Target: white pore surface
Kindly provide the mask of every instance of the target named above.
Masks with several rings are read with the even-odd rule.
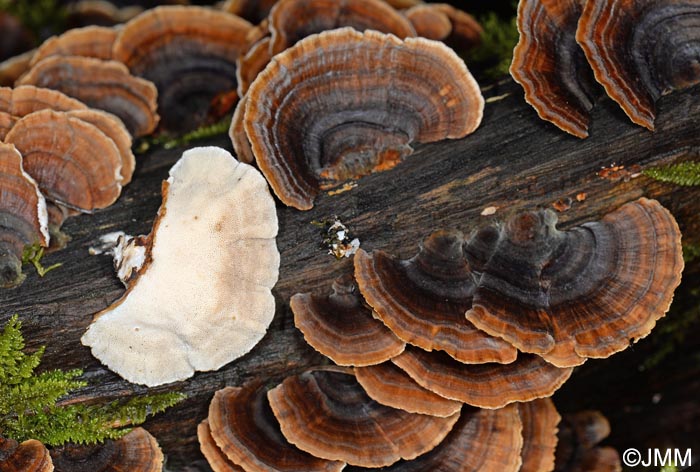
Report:
[[[187,150],[170,171],[167,200],[159,211],[150,262],[122,298],[98,314],[82,338],[82,344],[91,347],[93,355],[115,372],[131,382],[154,386],[189,378],[197,371],[214,370],[250,351],[262,338],[273,318],[275,307],[271,289],[278,279],[279,255],[275,240],[278,228],[274,202],[263,176],[251,166],[237,161],[225,150],[213,146]]]

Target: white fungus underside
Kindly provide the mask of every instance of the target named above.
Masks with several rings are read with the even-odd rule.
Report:
[[[189,378],[196,371],[214,370],[250,351],[264,335],[273,317],[275,308],[271,289],[278,279],[279,255],[275,240],[278,227],[274,203],[265,181],[259,172],[247,164],[239,163],[225,150],[213,146],[188,150],[171,170],[165,212],[156,231],[150,263],[124,297],[100,313],[82,338],[83,344],[91,347],[93,355],[110,368],[129,381],[153,386]]]

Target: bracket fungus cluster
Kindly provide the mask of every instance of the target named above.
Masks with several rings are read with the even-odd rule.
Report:
[[[127,281],[127,291],[120,299],[97,315],[81,340],[100,361],[129,381],[153,386],[185,379],[193,375],[195,371],[214,370],[248,352],[264,335],[273,317],[275,306],[271,290],[278,278],[279,256],[276,245],[277,219],[273,200],[262,176],[251,166],[238,162],[224,149],[208,147],[188,150],[170,171],[170,178],[163,184],[163,201],[150,236],[132,240],[144,248],[133,277]]]
[[[20,443],[11,439],[6,439],[0,436],[0,470],[7,472],[51,472],[55,470],[48,449],[39,441],[32,439]]]

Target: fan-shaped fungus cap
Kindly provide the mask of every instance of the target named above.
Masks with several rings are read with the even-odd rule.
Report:
[[[290,302],[295,324],[304,335],[305,340],[313,347],[339,365],[349,365],[360,366],[378,364],[398,355],[403,351],[405,344],[380,322],[374,318],[371,309],[365,306],[357,288],[351,276],[344,276],[335,281],[332,288],[333,292],[327,296],[317,296],[307,293],[293,295]]]
[[[212,436],[208,420],[203,420],[198,426],[197,431],[197,435],[200,446],[200,450],[211,467],[214,472],[245,472],[244,469],[230,461],[223,452],[216,444]]]
[[[459,51],[467,50],[479,45],[484,30],[473,16],[446,3],[433,3],[435,4],[418,5],[406,11],[406,16],[415,28],[418,35],[443,41],[449,46]],[[445,32],[444,23],[445,18],[450,22],[450,29],[444,37],[429,37],[440,32]],[[438,22],[432,24],[428,22]]]
[[[257,382],[252,382],[241,387],[227,387],[216,392],[210,405],[208,419],[212,437],[220,449],[230,461],[241,466],[245,470],[251,472],[284,471],[337,472],[345,468],[345,463],[317,458],[289,444],[281,432],[279,424],[270,407],[267,397],[267,389]]]
[[[459,231],[436,231],[425,239],[418,254],[409,260],[399,260],[381,251],[370,254],[360,249],[355,256],[355,276],[362,294],[381,320],[401,339],[408,343],[429,351],[436,349],[444,351],[459,361],[470,364],[491,362],[508,363],[515,360],[517,352],[514,347],[477,329],[463,316],[470,307],[477,277],[472,271],[463,252],[464,237]]]
[[[162,117],[162,125],[170,131],[196,127],[206,119],[210,101],[221,93],[236,89],[236,59],[248,48],[247,35],[252,25],[237,16],[201,7],[165,6],[148,10],[127,23],[119,33],[113,49],[113,58],[126,64],[132,73],[152,81],[158,89],[158,108]]]
[[[407,374],[391,362],[387,362],[377,365],[362,367],[358,367],[354,369],[357,380],[366,392],[369,397],[381,404],[413,413],[417,413],[443,417],[450,416],[461,410],[462,402],[446,399],[420,386]]]
[[[560,426],[558,443],[556,451],[555,472],[618,472],[622,471],[619,453],[613,447],[595,447],[610,434],[610,425],[607,419],[598,411],[587,410],[571,414],[564,415]]]
[[[593,106],[593,87],[595,83],[583,52],[576,42],[575,37],[577,24],[584,2],[577,0],[520,0],[518,10],[518,29],[520,33],[519,41],[514,51],[510,72],[515,81],[521,84],[525,92],[525,100],[534,107],[540,117],[551,122],[561,129],[580,138],[588,137],[589,113]]]
[[[561,369],[546,362],[540,357],[530,354],[520,354],[517,360],[506,365],[493,363],[472,365],[463,364],[441,352],[429,352],[407,347],[403,353],[391,360],[414,379],[419,385],[444,397],[482,408],[499,408],[513,402],[523,402],[550,396],[571,376],[572,368]]]
[[[700,15],[700,5],[695,2],[680,2],[669,0],[650,2],[637,2],[630,0],[591,0],[586,2],[578,24],[576,38],[583,49],[598,82],[604,86],[608,95],[620,105],[632,121],[649,129],[654,129],[655,101],[662,95],[670,91],[684,88],[700,82],[700,45],[700,30],[697,26]]]
[[[16,120],[13,116],[6,112],[0,111],[0,142],[4,140],[5,137],[10,130],[15,124]]]
[[[52,472],[54,469],[49,452],[45,446],[39,441],[32,439],[23,442],[19,444],[14,440],[0,437],[0,469],[4,472]]]
[[[237,86],[238,95],[243,98],[251,84],[259,74],[264,69],[271,59],[272,55],[270,51],[270,37],[263,37],[251,46],[245,54],[238,59],[236,72],[238,85]]]
[[[36,48],[23,53],[0,62],[0,86],[4,87],[7,86],[13,86],[16,80],[30,68],[30,62],[34,55]]]
[[[108,440],[101,444],[92,446],[82,445],[66,445],[51,450],[51,456],[57,472],[114,472],[127,471],[150,472],[160,472],[163,467],[164,456],[155,438],[144,429],[139,427],[134,429],[119,440]]]
[[[402,15],[382,0],[341,0],[337,1],[319,0],[280,0],[271,11],[269,28],[272,33],[270,52],[274,55],[286,49],[307,36],[324,31],[345,27],[351,27],[359,31],[372,30],[393,34],[401,39],[415,36],[415,31],[410,22]]]
[[[680,282],[683,263],[679,228],[671,214],[656,201],[643,198],[624,205],[601,219],[563,232],[555,228],[557,217],[551,210],[521,213],[513,217],[503,226],[497,248],[487,264],[474,296],[472,309],[465,315],[474,325],[492,335],[501,337],[522,351],[539,354],[549,362],[561,367],[580,365],[589,357],[602,358],[627,348],[632,340],[637,340],[647,335],[668,309],[676,287]]]
[[[459,418],[459,413],[443,418],[410,413],[379,404],[368,397],[353,375],[343,372],[324,370],[312,370],[286,379],[283,383],[268,392],[270,405],[280,424],[282,432],[288,441],[315,456],[365,467],[380,467],[392,464],[400,459],[412,459],[432,449],[444,439]]]
[[[0,110],[15,117],[23,117],[33,112],[48,109],[59,111],[65,111],[81,109],[87,109],[87,106],[81,102],[66,95],[60,91],[37,87],[30,85],[26,85],[13,88],[0,87]]]
[[[121,63],[88,57],[72,56],[49,56],[37,63],[19,80],[17,84],[38,86],[58,90],[83,102],[91,107],[107,111],[119,117],[134,136],[141,136],[151,133],[155,128],[159,119],[156,109],[157,91],[153,83],[130,74],[128,69]]]
[[[418,36],[433,40],[442,40],[448,37],[452,30],[452,23],[447,15],[438,9],[432,8],[428,5],[417,5],[405,11],[404,14],[413,26]]]
[[[307,37],[273,59],[250,87],[244,120],[246,131],[258,165],[283,203],[299,209],[310,209],[315,196],[320,190],[372,172],[391,168],[412,151],[409,145],[412,141],[429,142],[449,138],[460,138],[474,131],[481,121],[484,101],[477,84],[460,58],[443,44],[419,38],[400,39],[371,30],[362,34],[348,27]],[[427,62],[432,66],[416,68],[415,64]]]
[[[214,370],[250,351],[264,335],[275,311],[271,290],[278,278],[279,256],[275,240],[278,228],[274,202],[261,175],[252,167],[238,162],[225,150],[213,147],[189,149],[172,169],[163,189],[163,203],[156,218],[145,263],[122,298],[96,315],[82,340],[103,363],[129,381],[153,386],[188,378],[196,371]]]
[[[36,183],[23,169],[21,155],[13,145],[0,143],[0,287],[4,288],[16,286],[24,279],[21,268],[23,250],[26,245],[35,244],[46,247],[49,241],[47,208],[43,197],[39,191]]]
[[[30,63],[33,66],[41,60],[50,56],[78,56],[91,57],[106,60],[112,59],[112,47],[117,35],[118,29],[110,27],[88,26],[87,27],[71,29],[60,35],[52,37],[44,41],[33,56]]]
[[[242,162],[251,163],[255,160],[251,146],[245,131],[244,120],[245,110],[248,96],[244,94],[238,103],[234,111],[229,131],[229,136],[231,140],[236,157]]]
[[[523,434],[524,441],[521,455],[523,460],[521,472],[550,472],[554,470],[555,458],[555,451],[557,444],[558,425],[561,419],[551,399],[547,398],[517,404],[523,426]]]

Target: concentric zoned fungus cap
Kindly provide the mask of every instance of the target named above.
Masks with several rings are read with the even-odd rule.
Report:
[[[30,62],[34,55],[36,48],[16,56],[11,57],[1,62],[0,63],[0,86],[4,87],[7,86],[13,86],[16,80],[30,68]]]
[[[415,31],[410,22],[402,15],[382,0],[280,0],[271,11],[269,28],[272,33],[271,46],[271,53],[274,55],[286,49],[307,36],[324,31],[345,27],[351,27],[359,31],[372,30],[393,34],[402,39],[408,37],[415,36]]]
[[[555,472],[620,472],[622,469],[618,452],[613,447],[598,447],[596,446],[610,434],[610,425],[607,419],[598,411],[582,411],[572,414],[564,415],[559,428],[558,443],[556,451]]]
[[[85,104],[58,91],[49,89],[36,87],[31,85],[27,85],[14,88],[0,87],[0,111],[8,113],[14,117],[23,117],[36,111],[48,109],[59,111],[65,111],[81,109],[88,109]]]
[[[523,426],[523,434],[524,441],[521,456],[523,460],[521,472],[551,472],[554,468],[555,450],[557,446],[557,437],[558,425],[561,419],[552,401],[547,398],[517,404]]]
[[[264,335],[274,315],[274,299],[270,290],[277,280],[279,260],[275,239],[278,227],[274,203],[263,177],[252,167],[238,162],[225,150],[213,147],[189,149],[170,171],[170,177],[163,185],[163,203],[156,218],[144,264],[122,298],[96,316],[82,340],[103,363],[129,381],[153,386],[188,378],[196,371],[214,370],[250,351]]]
[[[134,136],[141,136],[151,133],[155,128],[159,119],[156,109],[157,91],[153,83],[130,74],[128,69],[121,63],[88,57],[72,56],[49,56],[36,64],[17,82],[22,85],[32,85],[58,90],[92,107],[107,111],[119,117]]]
[[[361,366],[378,364],[398,355],[403,351],[405,344],[380,322],[374,318],[371,310],[364,303],[351,276],[338,278],[333,284],[332,293],[326,296],[315,296],[311,294],[295,294],[289,302],[293,312],[295,325],[304,335],[305,340],[313,347],[339,365]]]
[[[474,131],[481,121],[484,101],[477,84],[460,58],[443,44],[419,38],[400,39],[371,30],[361,33],[349,27],[309,36],[275,57],[249,88],[244,120],[246,130],[258,165],[283,203],[299,209],[310,209],[314,198],[321,190],[370,173],[391,168],[412,151],[410,142],[429,142],[449,138],[460,138]],[[415,67],[430,62],[431,67]]]
[[[121,177],[120,173],[122,158],[115,143],[97,127],[81,119],[51,110],[42,110],[30,114],[17,121],[6,137],[6,142],[14,144],[23,157],[23,164],[26,172],[36,180],[42,193],[49,200],[85,212],[89,212],[112,205],[121,193]]]
[[[166,6],[148,10],[127,23],[119,33],[113,49],[113,58],[126,64],[132,74],[148,79],[155,84],[158,90],[158,108],[162,118],[162,125],[169,130],[193,129],[205,121],[211,100],[221,93],[236,90],[236,60],[248,47],[247,34],[253,25],[234,15],[202,7]]]
[[[136,428],[118,440],[108,440],[101,444],[91,446],[83,445],[67,445],[52,449],[51,456],[57,472],[118,472],[123,471],[160,472],[163,467],[164,456],[155,438],[143,428]]]
[[[567,231],[560,231],[555,228],[557,217],[551,210],[521,213],[513,217],[503,226],[498,244],[484,271],[474,295],[473,306],[466,316],[476,326],[492,335],[501,337],[522,351],[538,354],[554,365],[565,367],[580,365],[588,357],[605,358],[628,347],[631,340],[637,340],[647,335],[668,309],[676,287],[680,282],[683,263],[679,228],[671,214],[656,201],[643,198],[624,205],[596,222],[590,222]]]
[[[203,420],[198,426],[197,431],[197,435],[200,446],[200,450],[214,472],[245,472],[244,469],[230,461],[217,445],[212,437],[208,420]]]
[[[320,459],[289,444],[281,432],[279,424],[270,407],[267,397],[267,390],[255,381],[241,387],[227,387],[216,392],[209,408],[208,420],[212,437],[220,449],[230,461],[241,466],[245,471],[279,471],[337,472],[345,468],[345,463]]]
[[[568,379],[572,372],[572,368],[562,369],[545,362],[541,357],[530,354],[520,354],[517,360],[509,364],[497,364],[493,363],[473,365],[462,364],[441,352],[428,352],[414,348],[407,348],[403,353],[391,360],[412,377],[419,385],[444,397],[482,408],[499,408],[513,402],[523,402],[550,396]]]
[[[690,86],[700,82],[700,30],[697,26],[700,16],[700,5],[696,2],[679,2],[671,0],[664,0],[653,2],[638,2],[630,0],[592,0],[586,2],[579,22],[576,37],[594,71],[596,80],[604,86],[608,95],[619,104],[632,121],[649,129],[654,129],[655,102],[663,94]]]
[[[117,35],[118,29],[109,27],[89,26],[88,27],[72,29],[58,36],[51,37],[41,45],[31,59],[32,66],[44,58],[55,55],[60,56],[82,56],[108,60],[112,58],[112,47]]]
[[[252,23],[257,24],[264,20],[268,15],[273,6],[277,3],[277,0],[226,0],[221,9],[226,12],[231,13],[240,17],[244,18]]]
[[[354,369],[357,380],[366,392],[369,397],[381,404],[413,413],[417,413],[443,417],[450,416],[461,410],[462,403],[444,398],[420,386],[406,373],[389,361],[381,364],[367,367],[359,367]]]
[[[49,241],[47,207],[43,197],[39,191],[36,182],[22,169],[22,158],[20,154],[12,144],[0,143],[0,288],[13,287],[21,283],[24,278],[21,270],[23,249],[27,245],[38,244],[44,247],[48,246]]]
[[[250,49],[242,56],[237,60],[237,82],[238,80],[237,90],[240,97],[244,97],[250,85],[271,60],[272,55],[270,51],[270,37],[264,37],[250,47]]]
[[[16,120],[13,116],[6,112],[0,111],[0,142],[4,140],[5,137],[10,130],[15,124]]]
[[[0,437],[0,469],[4,472],[52,472],[54,469],[48,449],[39,441],[31,439],[18,444],[17,441]]]
[[[461,51],[470,49],[480,44],[483,32],[483,28],[473,16],[448,4],[442,3],[418,5],[406,11],[406,15],[415,28],[418,35],[442,41],[456,50]],[[449,31],[445,29],[445,18],[450,25]],[[436,37],[440,33],[447,33],[441,37]]]
[[[457,231],[437,231],[425,239],[418,254],[409,260],[399,260],[379,250],[370,254],[360,249],[355,256],[355,276],[362,294],[381,320],[401,339],[408,343],[429,351],[442,350],[461,362],[472,364],[492,362],[507,363],[515,360],[517,352],[513,346],[478,329],[465,319],[464,313],[470,308],[477,277],[472,271],[463,252],[464,235]]]
[[[579,0],[521,0],[518,9],[518,27],[520,38],[513,55],[513,61],[510,68],[511,75],[524,88],[526,101],[533,106],[541,118],[551,122],[561,129],[580,138],[588,137],[589,114],[593,106],[593,88],[595,84],[590,68],[582,51],[575,39],[577,23],[584,3]]]
[[[288,441],[315,456],[365,467],[380,467],[392,464],[400,459],[412,459],[431,450],[444,439],[459,418],[459,413],[443,418],[410,413],[379,404],[368,397],[353,375],[342,372],[326,370],[312,370],[289,378],[277,387],[269,391],[268,396],[272,410],[280,423],[282,432]]]

